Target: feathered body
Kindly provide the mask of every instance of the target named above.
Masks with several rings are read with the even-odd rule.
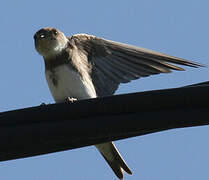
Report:
[[[36,49],[44,57],[45,67],[46,68],[45,72],[48,85],[52,95],[56,102],[63,102],[70,97],[78,99],[85,99],[111,95],[116,91],[120,83],[126,83],[139,78],[161,73],[168,73],[172,70],[182,71],[184,69],[173,64],[177,64],[194,67],[198,67],[203,65],[194,62],[149,50],[112,41],[85,34],[79,34],[71,37],[67,37],[60,31],[54,28],[43,28],[34,35]],[[95,145],[97,148],[114,171],[118,178],[123,179],[123,170],[130,174],[133,174],[112,142]]]

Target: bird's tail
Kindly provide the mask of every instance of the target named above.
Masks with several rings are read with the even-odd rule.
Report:
[[[96,147],[100,152],[109,165],[112,169],[116,175],[119,179],[123,179],[123,175],[124,171],[128,173],[128,174],[132,174],[132,173],[128,166],[125,162],[117,149],[113,143],[114,142],[109,142],[107,143],[97,144]]]

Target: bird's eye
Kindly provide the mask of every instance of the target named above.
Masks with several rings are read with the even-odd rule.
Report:
[[[42,34],[40,34],[40,38],[45,38],[45,36],[42,32]]]
[[[59,33],[55,30],[53,30],[53,34],[56,35]]]

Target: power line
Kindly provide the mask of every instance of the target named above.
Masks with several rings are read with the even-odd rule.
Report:
[[[104,142],[142,135],[146,134],[170,129],[205,125],[209,125],[209,83],[206,82],[186,87],[172,89],[149,91],[145,92],[111,96],[109,97],[77,101],[73,103],[65,103],[46,105],[17,110],[0,113],[0,161],[15,159],[65,150],[77,148]]]

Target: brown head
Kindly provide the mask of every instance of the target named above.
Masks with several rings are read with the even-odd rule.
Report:
[[[36,50],[45,58],[48,58],[55,55],[59,54],[63,49],[67,47],[68,41],[67,37],[60,31],[54,28],[47,27],[42,29],[41,29],[35,33],[34,38]]]

